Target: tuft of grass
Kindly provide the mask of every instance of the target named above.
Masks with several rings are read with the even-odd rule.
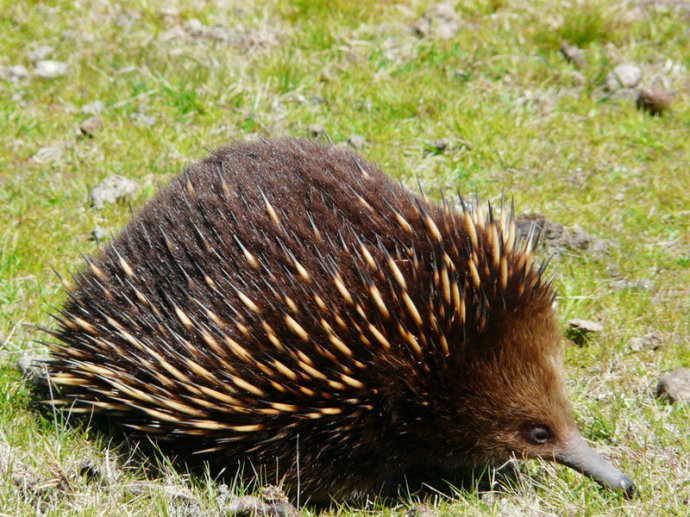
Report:
[[[558,33],[561,39],[582,47],[595,43],[602,44],[619,39],[622,35],[623,26],[618,12],[613,12],[611,8],[594,1],[588,0],[584,2],[578,2],[563,13],[563,20],[558,29]]]

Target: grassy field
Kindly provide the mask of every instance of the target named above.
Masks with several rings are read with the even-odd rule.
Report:
[[[579,226],[597,244],[566,250],[553,260],[561,324],[577,317],[602,323],[604,331],[566,350],[568,386],[582,433],[638,483],[640,496],[628,502],[567,469],[536,462],[521,463],[514,481],[498,481],[490,492],[468,489],[453,498],[427,496],[422,500],[446,514],[493,516],[553,516],[644,515],[684,517],[690,514],[690,406],[668,403],[653,396],[658,376],[690,361],[690,7],[675,0],[619,1],[494,0],[458,2],[447,20],[428,1],[256,1],[0,1],[0,491],[0,515],[214,515],[222,512],[225,487],[210,479],[191,478],[167,466],[156,476],[126,457],[103,436],[34,410],[29,386],[15,365],[24,353],[44,353],[39,326],[52,326],[49,314],[65,300],[55,270],[63,274],[81,266],[80,253],[95,253],[94,226],[115,234],[131,216],[127,202],[92,209],[88,193],[113,173],[136,181],[140,187],[130,202],[136,210],[187,163],[231,139],[309,135],[319,124],[336,143],[351,140],[365,157],[378,161],[387,172],[413,186],[418,178],[431,195],[458,190],[495,200],[504,190],[514,198],[518,213],[537,213],[568,228]],[[673,92],[670,109],[660,117],[635,109],[635,89],[606,89],[607,77],[619,64],[633,64],[642,72],[639,88],[660,87]],[[371,504],[366,511],[399,516],[418,501],[414,496],[391,505]],[[587,60],[579,65],[566,60],[558,48],[563,41],[581,48]]]

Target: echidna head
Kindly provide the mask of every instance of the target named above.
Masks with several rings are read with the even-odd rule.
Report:
[[[452,395],[455,413],[463,420],[463,434],[471,428],[472,437],[463,436],[458,438],[464,443],[473,443],[479,461],[500,462],[513,456],[554,460],[585,474],[604,486],[623,491],[629,496],[636,490],[630,478],[619,471],[589,447],[578,432],[566,392],[563,376],[562,338],[550,306],[538,302],[527,304],[516,311],[499,315],[496,322],[490,325],[468,352],[468,360],[462,373],[468,381],[462,388],[462,393]]]

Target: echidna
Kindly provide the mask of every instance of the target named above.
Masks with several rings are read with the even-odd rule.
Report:
[[[552,309],[555,294],[533,257],[534,238],[517,239],[511,211],[445,202],[440,206],[407,191],[372,164],[341,148],[307,141],[282,140],[230,145],[189,167],[138,214],[123,232],[77,275],[56,329],[48,375],[61,395],[52,403],[68,405],[70,411],[101,412],[132,431],[171,442],[174,450],[224,468],[264,473],[269,480],[282,479],[288,490],[315,501],[376,490],[384,482],[428,466],[452,469],[519,457],[552,459],[582,472],[604,485],[632,495],[634,483],[588,447],[577,431],[563,382],[561,336]]]

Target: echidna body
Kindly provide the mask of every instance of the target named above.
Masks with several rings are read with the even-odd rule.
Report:
[[[533,263],[532,239],[517,240],[511,213],[434,204],[388,179],[378,167],[336,147],[305,141],[283,141],[230,145],[188,168],[139,213],[121,234],[80,272],[61,316],[48,373],[62,395],[55,403],[86,412],[104,412],[129,429],[171,442],[174,450],[231,470],[245,464],[245,471],[284,481],[288,490],[306,497],[317,500],[376,490],[383,482],[425,467],[453,468],[505,460],[511,456],[553,458],[591,476],[600,483],[632,493],[632,482],[590,449],[577,432],[563,383],[561,338],[552,310],[553,292]]]

